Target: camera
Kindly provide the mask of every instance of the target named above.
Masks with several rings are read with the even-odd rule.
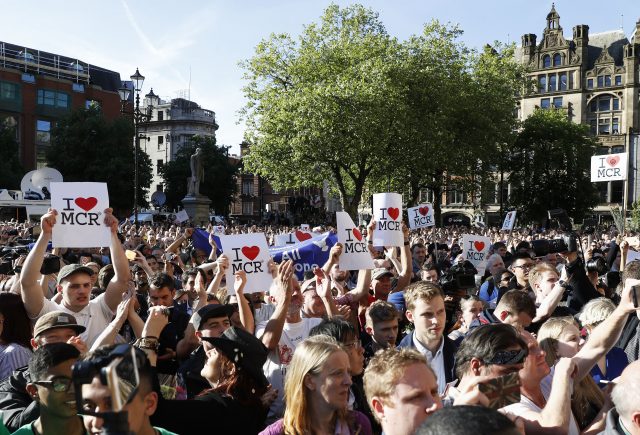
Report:
[[[577,252],[578,248],[578,241],[576,233],[564,233],[560,239],[541,239],[532,241],[531,245],[536,257],[542,257],[548,254],[566,252]]]
[[[52,254],[49,254],[44,257],[43,262],[40,273],[44,275],[48,275],[53,274],[59,272],[60,268],[60,257]]]
[[[599,256],[592,258],[586,262],[586,268],[588,272],[597,272],[598,275],[604,275],[608,270],[607,264],[604,258]]]
[[[477,274],[477,270],[470,261],[463,261],[465,262],[455,264],[444,274],[440,278],[439,283],[444,293],[447,294],[455,293],[462,290],[466,290],[471,288],[475,288],[475,275]]]

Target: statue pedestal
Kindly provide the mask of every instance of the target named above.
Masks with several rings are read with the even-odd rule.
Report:
[[[190,196],[188,195],[181,201],[187,213],[195,226],[206,226],[209,222],[209,211],[211,200],[205,196]]]

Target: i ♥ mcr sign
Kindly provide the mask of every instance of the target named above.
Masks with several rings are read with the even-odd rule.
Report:
[[[467,234],[463,236],[463,259],[471,262],[477,270],[479,275],[483,275],[485,271],[489,250],[491,246],[491,240],[487,237]]]
[[[628,166],[626,153],[620,153],[618,154],[613,154],[592,156],[591,161],[591,182],[612,181],[626,180],[627,176],[627,170]]]
[[[347,212],[336,212],[336,217],[338,232],[338,242],[343,245],[343,251],[339,259],[339,269],[346,270],[374,269],[374,263],[367,246],[367,242],[364,236],[355,225],[353,221]]]
[[[374,246],[385,246],[392,247],[403,246],[402,219],[402,196],[397,193],[379,193],[373,195],[373,218],[376,224],[373,236],[373,242]]]
[[[435,224],[434,217],[434,213],[432,204],[428,203],[426,204],[421,204],[415,207],[408,209],[408,219],[410,229],[415,229],[434,226]]]
[[[267,292],[272,281],[272,277],[268,270],[268,264],[270,257],[268,245],[264,233],[254,233],[250,234],[228,235],[219,235],[222,251],[229,259],[229,267],[226,272],[226,281],[228,294],[234,294],[234,274],[239,271],[244,271],[247,275],[247,281],[244,290],[245,293],[261,292]]]
[[[107,183],[73,182],[52,182],[50,186],[51,198],[51,207],[57,211],[56,223],[53,228],[52,237],[52,246],[57,247],[77,248],[108,247],[111,239],[109,227],[104,225],[104,212],[109,206]]]
[[[288,233],[275,235],[274,240],[274,246],[283,246],[296,244],[310,239],[313,237],[319,235],[305,230],[297,230],[294,232]]]

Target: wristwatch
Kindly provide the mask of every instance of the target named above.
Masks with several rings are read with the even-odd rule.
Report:
[[[134,342],[134,346],[144,350],[144,349],[153,350],[158,353],[159,346],[159,342],[157,338],[153,337],[143,337],[138,339]]]

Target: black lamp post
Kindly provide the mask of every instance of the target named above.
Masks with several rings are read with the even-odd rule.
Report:
[[[139,144],[140,138],[138,134],[138,128],[139,124],[150,120],[151,116],[151,105],[147,109],[147,113],[143,113],[140,109],[140,100],[139,95],[143,85],[145,77],[139,73],[138,67],[135,73],[130,77],[132,82],[135,94],[135,108],[130,112],[125,110],[125,106],[130,96],[131,90],[124,86],[118,90],[121,101],[121,113],[125,113],[131,115],[134,123],[135,138],[134,139],[134,215],[136,226],[138,222],[138,193],[139,189],[138,170],[138,162]]]

